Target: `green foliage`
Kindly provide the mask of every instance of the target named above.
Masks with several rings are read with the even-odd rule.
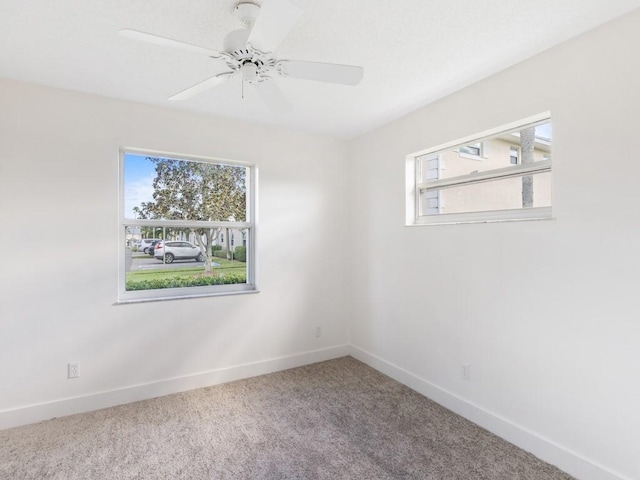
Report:
[[[246,262],[246,247],[244,246],[237,246],[235,249],[233,256],[235,260],[242,262]]]
[[[232,217],[237,221],[246,221],[246,167],[234,166],[192,161],[149,157],[156,167],[156,175],[153,182],[153,201],[143,203],[137,212],[140,218],[152,219],[159,218],[178,220],[213,221],[225,221]]]
[[[221,245],[219,249],[214,249],[213,254],[213,256],[221,258],[227,258],[227,251],[222,249]]]
[[[222,250],[222,246],[220,245],[214,244],[212,247],[212,251]]]
[[[203,276],[210,276],[202,266],[190,266],[182,268],[160,269],[131,271],[126,273],[126,279],[127,285],[134,289],[148,288],[145,285],[153,285],[172,282],[176,284],[181,282],[187,285],[189,280],[195,278]],[[246,280],[246,264],[235,261],[229,261],[225,259],[217,259],[218,266],[213,269],[213,276],[229,278],[241,278],[243,284]],[[153,259],[145,255],[144,261],[148,259],[149,263],[154,263]],[[144,285],[135,287],[138,283],[144,283]]]
[[[171,288],[177,288],[188,287],[246,283],[246,275],[236,274],[228,274],[223,276],[199,276],[185,277],[161,278],[142,280],[128,280],[126,283],[126,290],[130,291],[137,290],[147,290]]]
[[[232,250],[232,256],[234,260],[242,262],[246,262],[246,246],[237,246],[233,252]],[[212,252],[213,256],[216,257],[226,259],[227,257],[227,250],[223,249],[221,247],[217,249]]]

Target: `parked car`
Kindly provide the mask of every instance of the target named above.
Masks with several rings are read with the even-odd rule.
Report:
[[[154,240],[148,248],[148,252],[147,250],[148,255],[152,256],[153,258],[154,254],[155,246],[162,240]]]
[[[150,247],[154,240],[155,241],[160,239],[150,238],[152,239],[142,239],[138,247],[138,250],[144,252],[142,253],[148,254],[149,247]]]
[[[154,258],[161,260],[168,264],[172,263],[176,259],[192,259],[196,261],[201,262],[205,260],[205,256],[197,246],[187,241],[159,241],[154,248]]]

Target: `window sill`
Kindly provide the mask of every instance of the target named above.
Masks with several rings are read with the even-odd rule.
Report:
[[[459,156],[462,158],[474,160],[479,161],[485,160],[488,157],[484,157],[479,155],[468,154],[466,153],[460,153],[459,151]]]
[[[525,211],[520,210],[516,211],[511,210],[470,213],[433,215],[420,217],[412,222],[408,222],[405,226],[422,226],[445,225],[461,224],[486,223],[550,220],[555,218],[552,216],[551,207],[530,208]]]
[[[180,295],[171,295],[154,297],[126,298],[120,299],[113,303],[113,305],[121,305],[141,303],[158,302],[165,301],[211,297],[216,297],[240,295],[253,294],[261,293],[259,289],[249,289],[247,290],[243,290],[219,292],[199,293]]]

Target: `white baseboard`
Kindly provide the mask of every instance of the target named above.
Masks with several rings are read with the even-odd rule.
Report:
[[[607,468],[540,435],[470,402],[408,371],[354,345],[349,345],[349,354],[357,359],[447,408],[519,447],[535,455],[544,461],[554,465],[578,479],[591,480],[632,480],[631,478]]]
[[[342,345],[334,347],[251,363],[226,367],[204,372],[80,396],[36,404],[0,411],[0,430],[33,423],[53,418],[75,414],[219,384],[288,369],[350,355],[368,365],[523,449],[579,479],[590,480],[632,480],[631,478],[605,467],[500,416],[470,402],[396,365],[353,345]]]
[[[288,369],[341,357],[348,355],[349,349],[348,344],[334,347],[251,363],[233,366],[142,384],[134,385],[112,390],[99,392],[77,397],[62,399],[0,411],[0,430],[33,423],[53,418],[91,411],[109,407],[228,382]]]

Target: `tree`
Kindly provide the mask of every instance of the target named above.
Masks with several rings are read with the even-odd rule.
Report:
[[[521,160],[522,164],[531,163],[534,161],[535,131],[535,127],[530,127],[520,131],[521,149]],[[522,177],[522,204],[523,208],[528,208],[533,207],[534,194],[533,189],[533,175],[527,175]]]
[[[171,159],[148,157],[155,165],[156,175],[153,181],[153,201],[142,203],[139,209],[140,218],[197,221],[226,221],[231,217],[238,221],[246,221],[246,171],[244,167]],[[193,232],[197,243],[205,257],[205,273],[210,274],[212,270],[212,246],[220,232],[221,228],[191,228],[187,231]]]

